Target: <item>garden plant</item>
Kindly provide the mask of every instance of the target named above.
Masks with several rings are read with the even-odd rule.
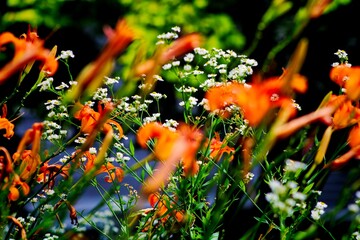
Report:
[[[140,17],[143,8],[162,9],[160,5],[146,1],[140,4],[122,0],[129,14],[103,27],[104,43],[97,57],[87,60],[87,64],[75,76],[72,67],[78,57],[75,49],[59,49],[58,45],[48,46],[45,36],[40,36],[31,24],[18,36],[8,30],[0,33],[0,86],[3,94],[0,98],[1,115],[0,122],[0,239],[77,239],[90,232],[99,239],[344,239],[360,239],[360,106],[360,66],[353,66],[346,51],[341,49],[335,52],[325,80],[338,86],[312,101],[306,113],[296,99],[313,87],[301,72],[311,41],[300,36],[308,23],[339,7],[343,1],[310,0],[294,12],[292,31],[281,41],[277,42],[263,59],[253,59],[248,56],[257,49],[267,27],[293,8],[291,1],[273,0],[261,19],[253,40],[246,51],[222,48],[224,44],[236,48],[243,47],[245,39],[239,32],[231,31],[234,27],[228,17],[217,15],[206,16],[206,31],[202,33],[197,22],[193,26],[186,16],[196,17],[196,11],[206,15],[201,0],[180,9],[189,15],[171,19],[172,26],[167,26],[164,15],[149,22],[154,16]],[[327,180],[332,173],[346,169],[345,187],[339,191],[340,198],[332,209],[322,198]],[[276,56],[284,50],[288,50],[286,64],[279,66],[274,75],[269,71]],[[28,101],[38,100],[42,114],[36,116],[25,107]],[[223,22],[228,28],[212,36],[213,22]],[[95,190],[97,198],[88,197],[86,192],[90,189]],[[21,119],[27,119],[27,128],[20,126]],[[33,19],[39,19],[34,7]],[[158,35],[156,27],[165,31]],[[10,1],[15,7],[20,2]],[[2,19],[9,21],[10,15]]]

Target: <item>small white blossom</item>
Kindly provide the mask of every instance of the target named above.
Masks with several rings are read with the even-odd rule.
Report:
[[[69,84],[68,86],[67,84],[63,82],[58,86],[54,88],[57,90],[61,90],[67,88],[69,88]]]
[[[323,202],[317,202],[316,206],[315,207],[311,212],[311,218],[312,218],[316,221],[318,221],[320,219],[321,215],[323,215],[325,213],[324,209],[327,208],[327,204],[326,204]]]
[[[302,170],[306,169],[307,165],[304,163],[298,161],[290,160],[292,159],[287,159],[285,162],[285,166],[284,171],[287,172],[297,172],[298,170]]]
[[[184,66],[184,70],[187,71],[191,71],[192,67],[191,65],[187,64],[185,65]]]
[[[193,53],[189,53],[184,56],[184,61],[187,62],[192,62],[194,58],[194,54]]]
[[[149,94],[151,95],[149,96],[152,96],[155,100],[159,100],[164,97],[163,96],[161,93],[153,92]]]
[[[208,53],[208,51],[206,49],[197,47],[197,48],[194,49],[194,52],[199,55],[207,55]]]
[[[173,32],[166,32],[168,33],[164,33],[157,36],[158,39],[163,40],[169,40],[176,39],[178,38],[178,34],[177,34]]]
[[[105,85],[109,85],[107,86],[112,85],[118,83],[120,82],[117,80],[121,79],[117,77],[118,78],[112,78],[105,76]]]
[[[74,55],[72,50],[65,50],[67,51],[62,50],[60,55],[59,58],[62,59],[66,60],[67,59],[70,57],[70,58],[74,58],[76,56]]]
[[[154,75],[153,78],[157,81],[164,81],[162,77],[159,75]]]
[[[172,64],[174,66],[179,66],[180,65],[180,61],[173,61]]]
[[[94,94],[92,98],[94,100],[103,100],[107,98],[108,93],[108,89],[106,88],[98,88]]]
[[[175,26],[171,28],[174,32],[181,32],[181,28],[179,26]]]
[[[165,70],[169,70],[172,66],[172,64],[168,63],[164,65],[161,67]]]
[[[39,89],[40,93],[41,91],[45,91],[49,89],[51,86],[54,80],[52,77],[48,77],[50,78],[47,78],[39,84],[36,86],[40,87],[40,91]]]

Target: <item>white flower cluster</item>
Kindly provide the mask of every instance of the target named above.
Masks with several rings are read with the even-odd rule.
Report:
[[[67,130],[62,129],[60,125],[55,122],[46,120],[46,121],[42,122],[44,123],[44,131],[42,137],[50,141],[54,141],[62,139],[62,138],[67,136]]]
[[[325,203],[320,201],[319,203],[318,201],[315,207],[311,212],[311,218],[315,220],[316,221],[318,221],[320,219],[321,215],[323,215],[325,213],[324,209],[328,207]]]
[[[178,33],[181,32],[181,28],[177,26],[176,26],[171,29],[172,30],[171,32],[163,33],[157,36],[158,40],[159,39],[157,43],[155,44],[157,45],[164,44],[166,40],[173,40],[179,38]]]
[[[357,191],[355,194],[355,202],[348,205],[348,209],[351,213],[355,214],[355,220],[360,226],[360,191]]]
[[[273,179],[268,183],[271,190],[271,192],[266,194],[265,197],[270,204],[275,214],[285,217],[289,217],[296,211],[299,209],[305,209],[306,205],[305,201],[307,197],[304,193],[297,191],[298,185],[295,181],[289,181],[284,184],[277,180]]]
[[[340,50],[340,48],[338,51],[333,54],[337,56],[338,56],[340,62],[341,63],[337,62],[332,63],[332,67],[335,67],[340,65],[341,64],[345,64],[345,66],[350,67],[352,66],[350,65],[352,64],[348,63],[348,55],[344,50]]]

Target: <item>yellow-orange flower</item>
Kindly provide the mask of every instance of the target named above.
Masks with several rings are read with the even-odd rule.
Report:
[[[74,117],[79,120],[81,121],[81,126],[80,130],[82,133],[89,134],[96,130],[97,130],[99,124],[99,120],[103,118],[105,114],[107,114],[113,109],[113,105],[111,102],[107,102],[104,107],[103,109],[101,105],[99,102],[98,108],[98,112],[97,112],[87,105],[83,105],[78,103],[77,107],[81,108],[79,110],[75,112]],[[120,138],[123,134],[123,131],[121,126],[120,125],[120,124],[113,120],[109,119],[107,119],[104,124],[99,130],[104,132],[105,133],[109,132],[112,128],[111,124],[115,125],[117,128],[119,132]]]
[[[246,85],[236,82],[232,82],[218,87],[214,87],[208,90],[205,97],[208,101],[209,110],[213,112],[220,112],[220,115],[227,117],[227,114],[222,111],[225,107],[234,104],[240,107],[245,117],[251,126],[255,126],[260,123],[271,108],[275,107],[279,107],[285,104],[292,104],[292,100],[289,91],[293,91],[302,92],[306,91],[307,86],[305,77],[295,74],[289,83],[283,81],[283,77],[286,72],[282,76],[278,77],[270,78],[264,81],[256,82],[251,85]]]
[[[6,118],[7,112],[7,107],[5,103],[2,108],[2,115],[0,119],[0,129],[5,129],[5,134],[4,132],[3,136],[9,139],[14,135],[14,124],[13,124]]]
[[[30,192],[30,188],[26,182],[23,182],[17,174],[14,174],[11,185],[9,189],[8,199],[12,201],[15,201],[19,199],[20,195],[19,186],[22,191],[22,192],[25,196],[29,194]]]
[[[139,129],[137,136],[137,140],[142,147],[146,147],[146,142],[154,137],[156,140],[154,150],[155,157],[162,162],[154,172],[154,175],[148,178],[143,187],[143,191],[146,195],[157,191],[168,179],[170,175],[175,169],[179,162],[182,163],[185,175],[193,175],[197,173],[199,169],[199,166],[196,160],[196,153],[200,146],[202,139],[202,135],[198,130],[194,129],[187,125],[181,124],[175,132],[163,126],[159,123],[148,123]]]
[[[21,179],[25,180],[29,180],[30,178],[36,171],[40,166],[41,162],[39,154],[40,148],[40,144],[41,136],[43,129],[43,123],[34,123],[31,129],[28,129],[25,133],[18,146],[17,151],[13,155],[13,159],[15,163],[21,160],[20,167],[20,175]],[[33,149],[29,150],[25,150],[26,146],[31,144]]]
[[[334,113],[333,118],[333,127],[334,129],[338,129],[345,128],[354,124],[360,121],[360,109],[357,107],[353,106],[352,102],[350,100],[346,101],[342,104],[340,106]]]
[[[165,195],[161,196],[160,195],[159,193],[153,193],[148,196],[148,200],[151,206],[155,209],[156,217],[160,217],[162,222],[166,222],[168,220],[169,216],[173,216],[178,222],[182,222],[184,219],[184,213],[178,210],[172,210],[173,207],[174,209],[175,204],[174,202],[165,197]],[[169,207],[170,209],[171,211],[169,212]]]
[[[124,176],[124,172],[121,168],[117,167],[116,167],[112,164],[108,162],[107,162],[103,164],[102,164],[98,170],[96,170],[95,175],[98,175],[102,173],[107,173],[108,175],[109,176],[105,177],[105,181],[109,182],[113,182],[115,179],[120,182],[122,181]],[[87,160],[85,164],[85,172],[87,172],[91,170],[95,167],[96,155],[92,154],[88,151],[87,150],[84,154]]]
[[[210,150],[210,152],[209,157],[216,161],[219,161],[224,153],[228,154],[230,156],[229,160],[231,161],[232,160],[234,156],[233,155],[235,151],[236,150],[232,147],[230,147],[223,141],[220,140],[220,136],[219,133],[216,132],[214,137],[211,139],[209,148]]]
[[[61,173],[59,174],[65,178],[67,178],[69,173],[68,172],[70,167],[68,166],[64,166],[60,164],[48,164],[48,162],[46,162],[40,167],[39,172],[39,173],[37,176],[37,182],[40,183],[44,183],[48,181],[48,186],[51,190],[54,187],[55,183],[55,178],[56,174]]]
[[[46,71],[49,76],[53,75],[57,71],[58,63],[54,56],[51,55],[49,50],[43,47],[43,41],[38,38],[36,32],[31,32],[29,31],[27,35],[23,35],[19,38],[15,37],[12,33],[8,32],[2,33],[0,36],[0,48],[1,48],[8,44],[12,43],[14,46],[14,56],[11,61],[4,66],[0,71],[0,84],[2,83],[12,75],[17,72],[22,71],[24,67],[28,64],[32,64],[32,62],[37,60],[41,61],[44,65],[43,69]]]
[[[353,126],[349,133],[348,138],[348,143],[350,147],[350,150],[336,159],[325,166],[325,167],[329,167],[335,170],[340,168],[347,164],[352,158],[360,159],[360,124],[355,124],[357,125]]]
[[[345,92],[349,99],[355,101],[359,100],[360,98],[360,68],[359,66],[355,66],[351,67],[343,64],[340,65],[335,67],[331,69],[330,74],[330,78],[336,83],[340,86],[345,88],[346,92]]]
[[[115,57],[129,45],[134,39],[135,35],[134,33],[127,24],[125,20],[119,20],[116,25],[114,30],[110,27],[105,27],[104,32],[108,39],[107,43],[96,60],[90,63],[86,66],[84,68],[76,78],[77,84],[73,86],[64,98],[66,102],[76,101],[83,93],[88,94],[93,93],[96,89],[102,85],[104,80],[104,76],[108,76],[112,70],[114,66]]]

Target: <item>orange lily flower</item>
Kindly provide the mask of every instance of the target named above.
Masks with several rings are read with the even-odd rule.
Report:
[[[2,107],[2,115],[0,119],[0,129],[5,129],[5,134],[3,134],[3,136],[9,139],[14,135],[14,130],[13,132],[14,127],[14,123],[13,125],[7,118],[6,120],[7,111],[7,107],[5,103]]]
[[[334,170],[338,169],[345,165],[347,163],[353,158],[360,159],[360,125],[356,124],[350,131],[348,137],[348,143],[350,147],[350,150],[330,163],[325,166],[326,167],[330,167]]]
[[[141,127],[137,133],[137,140],[139,144],[142,148],[146,148],[148,140],[152,139],[156,139],[156,143],[154,147],[154,151],[155,157],[159,160],[164,162],[170,156],[172,147],[174,142],[179,136],[178,132],[173,131],[157,122],[151,122]]]
[[[101,52],[100,56],[93,62],[89,63],[80,73],[76,79],[78,85],[74,85],[64,98],[66,102],[70,102],[79,98],[83,93],[87,94],[92,93],[99,87],[103,84],[104,76],[108,76],[112,70],[114,65],[115,57],[129,45],[134,39],[135,35],[124,20],[121,20],[117,22],[115,29],[108,27],[104,27],[104,32],[108,39],[108,41],[104,48]]]
[[[30,192],[30,188],[26,182],[23,182],[17,174],[14,174],[11,185],[9,189],[9,193],[8,196],[9,200],[14,201],[18,200],[20,196],[20,193],[18,187],[21,187],[21,189],[23,193],[25,196],[29,194]]]
[[[345,128],[354,124],[360,121],[360,109],[357,107],[353,106],[352,101],[348,100],[341,104],[340,107],[334,112],[333,119],[333,127],[334,129],[338,129]]]
[[[317,18],[321,16],[325,10],[328,5],[333,1],[331,0],[317,0],[313,1],[310,1],[309,12],[310,18]]]
[[[60,176],[61,175],[65,178],[69,177],[68,176],[69,166],[64,166],[60,164],[51,164],[49,165],[47,161],[43,166],[40,167],[39,173],[37,177],[37,182],[40,183],[44,183],[48,181],[49,188],[51,189],[54,187],[55,181],[54,175],[60,172]]]
[[[78,222],[76,210],[74,206],[68,201],[63,199],[62,199],[57,203],[56,203],[54,207],[54,211],[58,209],[63,203],[65,203],[69,211],[69,215],[71,220],[71,224],[78,225]],[[56,213],[56,215],[58,219],[58,215]]]
[[[151,206],[152,207],[156,209],[156,217],[160,217],[162,222],[166,222],[170,216],[173,216],[177,221],[178,222],[182,222],[184,219],[184,213],[180,211],[176,210],[171,211],[169,215],[168,214],[169,210],[167,206],[168,205],[170,205],[170,209],[172,209],[174,205],[173,201],[169,204],[167,204],[168,199],[163,199],[166,197],[160,197],[160,193],[153,193],[148,196],[148,200]]]
[[[232,82],[223,86],[218,87],[214,87],[208,90],[205,97],[208,101],[209,110],[216,113],[220,111],[220,115],[227,117],[228,113],[221,112],[225,107],[234,104],[240,106],[243,112],[244,116],[249,122],[250,126],[255,126],[260,123],[271,108],[275,107],[279,107],[285,104],[288,105],[293,103],[290,97],[287,93],[288,89],[285,88],[289,85],[290,89],[299,92],[305,92],[307,86],[305,77],[295,74],[289,84],[283,81],[283,77],[286,71],[282,76],[268,79],[262,82],[257,83],[257,82],[249,86],[236,82]]]
[[[7,219],[11,220],[20,230],[21,238],[22,240],[26,240],[27,238],[25,229],[21,222],[19,220],[12,216],[7,216]]]
[[[43,69],[47,72],[49,76],[53,75],[57,71],[58,63],[54,56],[51,55],[49,50],[43,47],[43,41],[38,38],[36,32],[31,32],[29,31],[27,35],[23,35],[20,38],[16,38],[12,33],[8,32],[2,33],[0,36],[0,48],[7,44],[11,43],[14,44],[15,51],[13,59],[3,67],[0,71],[0,84],[2,83],[12,75],[17,72],[22,70],[27,64],[31,64],[37,60],[42,61],[44,65]]]
[[[31,129],[28,129],[25,133],[18,146],[17,151],[13,155],[13,159],[15,163],[20,160],[22,160],[20,166],[20,175],[21,179],[28,180],[37,169],[40,166],[41,162],[39,154],[40,148],[40,142],[43,129],[43,123],[34,123]],[[26,146],[32,143],[32,150],[25,150]]]
[[[143,187],[143,193],[148,194],[155,192],[167,181],[169,176],[175,169],[178,163],[181,162],[183,166],[185,176],[197,174],[199,166],[196,160],[195,156],[200,146],[202,139],[202,134],[197,130],[195,130],[184,124],[180,125],[178,129],[174,132],[158,123],[148,123],[139,129],[137,136],[137,140],[142,147],[146,147],[146,142],[151,138],[156,138],[154,150],[155,157],[162,162],[158,168],[154,171],[154,175],[148,178]]]
[[[227,146],[224,142],[220,140],[220,136],[219,133],[216,132],[214,138],[211,139],[210,144],[210,152],[209,157],[215,160],[215,161],[219,161],[224,153],[228,154],[230,156],[229,160],[232,161],[234,157],[233,155],[235,151],[236,150],[232,147]]]
[[[98,112],[97,112],[87,105],[77,104],[77,108],[78,107],[82,108],[76,112],[75,111],[74,117],[79,120],[81,121],[81,126],[80,130],[82,133],[89,134],[93,132],[98,126],[99,121],[102,117],[113,109],[113,105],[111,102],[107,102],[104,107],[105,108],[102,108],[100,102],[98,105]],[[117,128],[119,132],[120,138],[123,134],[123,131],[121,126],[120,125],[120,124],[113,120],[109,119],[108,118],[105,123],[100,130],[104,132],[105,133],[110,132],[112,128],[111,124],[115,125]]]
[[[117,167],[116,167],[112,164],[108,162],[103,164],[102,164],[99,169],[95,172],[95,176],[96,175],[103,173],[107,173],[108,175],[105,179],[106,182],[113,182],[114,179],[116,179],[120,182],[122,181],[124,176],[124,172],[121,168]],[[92,154],[88,151],[84,152],[84,154],[85,158],[86,156],[87,161],[85,165],[85,172],[87,172],[94,168],[95,166],[96,155]]]
[[[350,100],[356,101],[360,99],[360,67],[358,66],[349,67],[349,66],[342,64],[340,65],[335,67],[331,69],[330,74],[330,78],[336,83],[340,86],[342,87],[344,86],[346,90],[346,94]]]

